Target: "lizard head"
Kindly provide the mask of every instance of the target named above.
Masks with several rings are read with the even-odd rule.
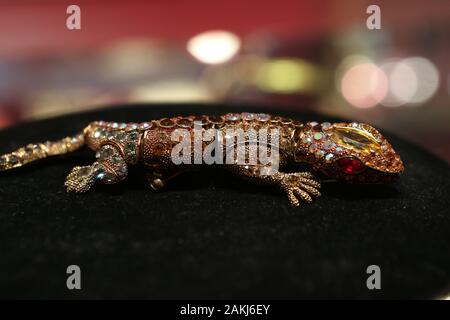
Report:
[[[368,124],[358,123],[325,123],[309,122],[295,134],[295,152],[294,157],[297,162],[306,162],[327,179],[341,180],[354,183],[382,183],[389,182],[399,175],[404,169],[400,156],[396,153],[388,141],[374,128]]]

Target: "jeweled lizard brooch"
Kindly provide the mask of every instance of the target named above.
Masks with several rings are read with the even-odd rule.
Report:
[[[88,191],[96,182],[111,184],[124,180],[128,173],[128,166],[141,163],[148,167],[148,183],[153,190],[163,189],[171,179],[185,170],[205,164],[195,146],[198,142],[201,150],[215,149],[210,155],[217,160],[228,156],[230,146],[244,145],[244,156],[239,161],[231,156],[232,162],[222,161],[222,166],[239,176],[257,183],[276,186],[286,193],[291,204],[298,206],[300,201],[311,202],[313,197],[319,196],[320,180],[339,180],[352,183],[388,183],[404,171],[403,163],[388,141],[371,125],[360,123],[325,123],[310,122],[304,123],[294,120],[266,114],[242,113],[231,113],[221,116],[194,116],[167,118],[141,123],[120,123],[99,121],[91,123],[79,134],[56,141],[32,144],[0,157],[0,171],[16,168],[33,161],[51,156],[66,154],[77,150],[86,145],[96,152],[97,160],[90,166],[75,167],[67,177],[65,184],[67,191],[81,193]],[[278,162],[275,171],[273,164],[252,161],[249,150],[255,145],[260,153],[262,148],[271,148],[270,152]],[[175,147],[181,144],[181,137],[187,138],[191,146],[185,144],[177,151],[188,150],[189,154],[184,156],[189,163],[175,163],[174,156]],[[311,169],[307,172],[282,172],[288,164],[306,164]],[[201,138],[200,143],[190,133],[195,132],[205,133],[212,130],[217,131],[207,139]],[[229,137],[229,132],[248,132],[240,142]],[[219,144],[222,138],[233,143]],[[186,133],[179,135],[173,135],[177,130]],[[214,142],[216,148],[210,148]]]

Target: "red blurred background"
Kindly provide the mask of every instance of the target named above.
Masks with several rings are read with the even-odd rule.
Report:
[[[6,127],[19,121],[84,110],[114,103],[135,102],[226,102],[270,105],[274,107],[308,110],[370,123],[416,142],[449,161],[450,79],[449,52],[450,2],[437,0],[423,1],[362,1],[358,0],[300,1],[287,0],[271,1],[139,1],[83,0],[75,1],[43,0],[0,1],[0,127]],[[367,6],[377,4],[381,11],[381,30],[371,30],[366,26]],[[67,30],[67,6],[77,4],[81,11],[81,30]]]

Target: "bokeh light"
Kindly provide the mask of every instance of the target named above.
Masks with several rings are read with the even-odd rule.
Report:
[[[352,105],[359,108],[369,108],[376,105],[386,96],[388,87],[388,80],[384,72],[379,67],[372,63],[363,63],[352,66],[342,77],[341,86],[341,91],[344,98]]]
[[[261,63],[256,73],[255,80],[256,85],[263,91],[278,93],[285,93],[306,92],[315,90],[318,86],[319,71],[310,63],[301,59],[286,59],[275,59],[266,61]]]
[[[341,87],[342,79],[346,72],[351,68],[356,65],[366,63],[373,63],[373,61],[368,57],[364,55],[357,54],[353,54],[344,58],[339,64],[336,69],[335,74],[335,85],[338,92],[341,92]]]
[[[418,83],[417,76],[412,68],[406,64],[402,63],[402,60],[398,59],[389,59],[382,63],[380,67],[384,71],[388,78],[389,84],[387,95],[381,102],[384,106],[391,107],[397,107],[409,102],[417,91]]]
[[[215,30],[217,31],[208,31],[197,35],[188,40],[187,49],[192,56],[202,63],[211,64],[218,64],[226,62],[232,59],[240,49],[241,43],[239,37],[232,33],[227,31]]]
[[[439,74],[436,68],[432,62],[424,58],[418,57],[414,57],[401,60],[396,59],[385,61],[381,66],[382,70],[387,74],[389,82],[389,91],[382,103],[383,105],[388,106],[413,105],[418,105],[422,104],[432,97],[437,90],[439,85]]]
[[[410,67],[415,73],[418,80],[418,84],[417,89],[415,93],[410,100],[410,104],[421,104],[425,102],[431,98],[436,92],[439,86],[439,73],[437,69],[431,61],[425,58],[421,57],[413,57],[411,58],[405,59],[402,63]]]
[[[152,84],[138,86],[130,92],[130,97],[133,101],[145,103],[146,102],[166,102],[170,103],[181,102],[207,102],[214,99],[208,89],[197,83],[187,80],[179,79],[175,81],[162,81],[158,84],[150,83]]]

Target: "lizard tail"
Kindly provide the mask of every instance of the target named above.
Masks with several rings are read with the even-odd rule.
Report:
[[[41,143],[32,144],[22,147],[11,153],[5,154],[0,157],[0,171],[4,171],[19,167],[31,162],[56,155],[61,155],[69,153],[79,149],[85,145],[85,138],[83,132],[71,137],[66,137],[56,141],[49,141]]]

